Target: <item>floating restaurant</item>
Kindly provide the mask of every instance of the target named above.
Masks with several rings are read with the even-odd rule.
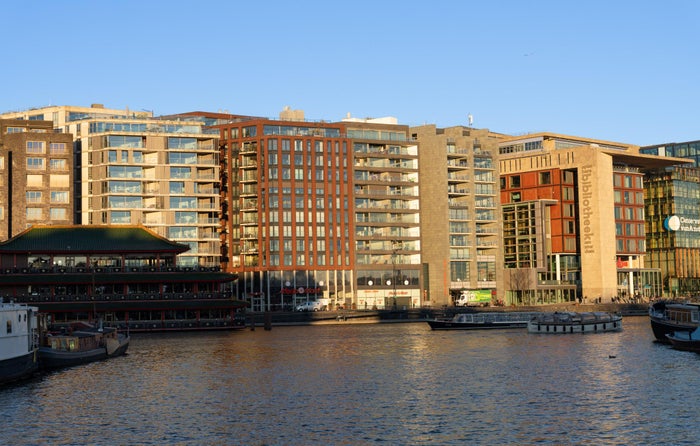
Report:
[[[197,330],[242,328],[244,324],[243,310],[247,303],[233,298],[231,290],[236,275],[223,272],[217,267],[182,267],[177,264],[178,255],[189,250],[189,246],[168,240],[141,226],[35,226],[0,244],[0,295],[7,300],[31,304],[50,316],[51,322],[60,324],[76,320],[92,322],[100,318],[108,325],[131,331]]]

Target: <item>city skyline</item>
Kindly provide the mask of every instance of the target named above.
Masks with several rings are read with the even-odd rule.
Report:
[[[0,33],[6,41],[22,41],[22,50],[13,51],[0,78],[6,87],[0,105],[0,112],[55,105],[88,105],[99,102],[110,108],[152,111],[157,116],[198,110],[273,117],[286,106],[304,111],[308,119],[338,121],[349,113],[356,118],[394,116],[402,124],[414,126],[435,122],[439,127],[468,124],[500,133],[515,135],[547,131],[639,145],[698,140],[694,125],[699,115],[693,104],[700,98],[693,72],[697,53],[692,33],[700,7],[691,1],[673,2],[673,8],[660,4],[590,2],[563,7],[553,2],[481,4],[434,2],[429,10],[395,2],[372,3],[361,1],[332,9],[319,2],[251,4],[207,3],[207,8],[195,9],[183,2],[122,3],[118,5],[73,1],[68,15],[64,3],[46,4],[31,10],[19,2],[6,7],[7,24]]]

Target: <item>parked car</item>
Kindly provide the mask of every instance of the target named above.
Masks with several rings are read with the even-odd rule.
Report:
[[[321,311],[325,309],[325,306],[322,302],[318,301],[308,301],[301,304],[296,307],[296,311]]]

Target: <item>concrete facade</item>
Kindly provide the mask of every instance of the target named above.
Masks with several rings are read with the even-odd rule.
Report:
[[[493,133],[488,130],[459,126],[439,129],[434,125],[410,127],[411,138],[419,144],[419,155],[421,194],[421,241],[423,262],[426,266],[425,297],[433,306],[452,305],[455,298],[464,290],[492,290],[494,299],[498,299],[497,289],[502,277],[502,254],[500,248],[500,220],[497,165],[498,155],[498,142],[504,135]]]
[[[501,202],[506,205],[534,200],[546,200],[549,207],[547,226],[549,237],[545,242],[546,267],[538,271],[538,281],[531,285],[536,302],[545,302],[553,291],[552,298],[547,303],[571,300],[611,302],[629,289],[638,289],[640,284],[626,284],[624,290],[620,278],[633,277],[633,271],[642,269],[645,250],[642,181],[644,172],[683,161],[639,154],[639,146],[547,133],[540,133],[518,138],[505,139],[500,144]],[[562,284],[576,285],[576,293],[562,293]],[[510,292],[516,291],[514,284],[506,281],[506,289]],[[573,267],[567,276],[561,274],[567,265]],[[623,266],[631,274],[619,275]],[[508,266],[508,247],[506,247],[506,266]],[[561,263],[565,257],[569,262]]]

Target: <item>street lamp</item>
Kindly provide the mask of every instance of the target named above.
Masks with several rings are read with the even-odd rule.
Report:
[[[389,281],[388,281],[387,285],[391,285],[391,282],[393,281],[393,310],[396,310],[397,305],[396,288],[397,277],[396,276],[396,257],[398,249],[397,242],[392,240],[392,253],[391,258],[392,262],[392,281]]]

